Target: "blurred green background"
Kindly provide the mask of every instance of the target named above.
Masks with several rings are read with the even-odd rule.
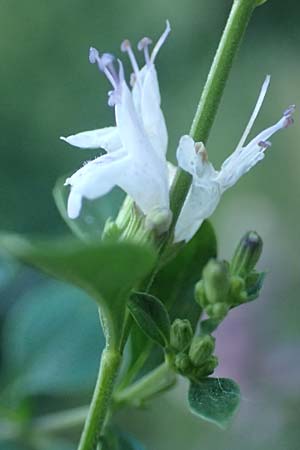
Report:
[[[162,32],[167,17],[171,22],[172,32],[157,61],[163,104],[170,136],[169,158],[173,161],[178,138],[188,130],[198,99],[231,4],[230,0],[154,0],[150,1],[59,0],[0,0],[0,122],[1,126],[0,203],[1,228],[22,233],[61,234],[67,231],[54,205],[51,192],[57,177],[77,169],[83,161],[96,153],[73,149],[58,140],[59,136],[113,124],[113,112],[107,105],[108,83],[88,61],[88,49],[91,44],[100,50],[118,53],[121,40],[128,37],[135,42],[145,35],[155,38]],[[119,427],[130,430],[149,450],[199,450],[261,450],[271,446],[275,450],[296,450],[299,446],[300,432],[299,425],[300,403],[299,255],[300,185],[299,116],[296,112],[295,126],[276,135],[264,161],[226,194],[212,220],[218,234],[220,257],[229,258],[237,241],[246,230],[255,229],[263,237],[265,245],[261,266],[269,272],[260,300],[234,311],[219,330],[217,352],[221,363],[217,374],[236,379],[241,385],[243,396],[240,411],[231,428],[224,432],[200,421],[188,412],[185,397],[186,384],[182,382],[176,390],[151,403],[148,410],[124,412],[118,418]],[[94,383],[102,340],[97,321],[96,307],[79,291],[48,279],[26,268],[20,267],[3,257],[0,266],[1,395],[0,416],[25,416],[31,412],[38,414],[88,403]],[[256,100],[261,83],[268,72],[272,75],[271,87],[254,131],[259,131],[276,121],[290,103],[300,104],[300,32],[300,4],[295,0],[269,0],[265,5],[257,9],[234,67],[208,145],[209,158],[218,167],[238,142]],[[75,450],[72,440],[75,433],[63,440],[33,443],[39,450]],[[10,444],[2,440],[0,450],[25,450],[24,443]],[[9,433],[8,427],[0,428],[0,432]],[[14,405],[17,397],[25,400]]]

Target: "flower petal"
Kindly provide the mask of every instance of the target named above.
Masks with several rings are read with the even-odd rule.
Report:
[[[141,112],[143,123],[149,138],[155,150],[160,156],[164,157],[167,151],[168,135],[165,120],[160,105],[160,98],[159,87],[156,70],[153,64],[148,65],[150,66],[144,66],[146,70],[142,86],[141,103]]]
[[[212,180],[200,185],[193,184],[191,187],[176,224],[175,228],[174,243],[182,241],[188,242],[192,238],[199,228],[204,220],[212,214],[220,201],[221,195],[218,183]]]
[[[121,88],[121,101],[115,105],[116,120],[122,143],[124,148],[132,158],[132,165],[123,175],[121,187],[131,196],[146,215],[154,208],[162,209],[169,208],[168,176],[166,159],[161,157],[155,152],[151,143],[144,129],[143,124],[135,108],[131,94],[125,82],[123,82]]]
[[[109,152],[117,150],[121,148],[121,142],[118,131],[116,127],[105,127],[107,128],[98,129],[90,131],[83,132],[65,137],[59,138],[74,146],[85,149],[97,149],[102,148]]]
[[[202,164],[202,160],[197,154],[195,148],[195,143],[193,139],[187,135],[183,135],[180,139],[176,154],[179,167],[180,167],[187,172],[194,176],[196,175],[196,167]]]
[[[237,182],[241,176],[246,173],[260,161],[264,158],[266,148],[271,145],[267,140],[276,132],[289,126],[292,122],[292,115],[294,111],[294,107],[292,106],[276,124],[264,130],[260,133],[248,144],[243,148],[238,148],[224,161],[217,179],[221,186],[222,191],[226,190]]]
[[[108,193],[114,186],[118,185],[121,177],[130,163],[127,153],[122,150],[114,152],[113,154],[106,154],[87,163],[64,182],[67,185],[71,185],[71,190],[68,201],[68,214],[71,219],[76,218],[80,213],[82,198],[94,199],[102,196]]]

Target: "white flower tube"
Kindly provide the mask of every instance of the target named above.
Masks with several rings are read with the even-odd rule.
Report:
[[[256,118],[261,107],[269,85],[270,77],[267,76],[262,88],[250,120],[236,149],[223,163],[220,171],[216,171],[212,165],[208,160],[206,151],[202,143],[195,143],[191,137],[187,136],[183,136],[180,140],[177,152],[178,163],[181,168],[191,174],[193,178],[191,187],[180,214],[175,229],[175,242],[185,241],[189,241],[200,227],[203,221],[213,213],[219,202],[224,191],[235,184],[241,176],[246,173],[260,161],[264,158],[266,149],[271,145],[268,139],[276,132],[287,127],[293,123],[292,115],[295,109],[294,105],[290,106],[283,114],[282,118],[272,126],[264,130],[246,145],[244,145]]]

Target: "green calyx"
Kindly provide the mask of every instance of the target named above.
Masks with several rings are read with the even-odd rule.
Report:
[[[194,337],[189,350],[189,357],[192,363],[196,367],[201,367],[213,353],[215,348],[215,338],[210,335],[206,335],[202,336],[198,336]]]
[[[170,343],[172,348],[177,351],[185,351],[189,347],[193,337],[193,330],[190,322],[186,319],[176,319],[173,323],[171,327],[170,336]]]

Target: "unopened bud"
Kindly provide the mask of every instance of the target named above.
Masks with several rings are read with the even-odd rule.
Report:
[[[197,367],[203,365],[207,359],[211,356],[214,350],[215,346],[215,339],[210,335],[206,335],[204,336],[200,336],[193,338],[191,346],[189,352],[189,357],[192,363]]]
[[[260,257],[262,252],[263,244],[262,240],[258,234],[254,231],[250,231],[243,237],[238,245],[234,255],[231,262],[231,273],[243,277],[250,273],[255,267]]]
[[[183,374],[187,373],[191,367],[191,362],[187,354],[181,352],[177,354],[174,361],[176,369]]]
[[[208,301],[206,297],[203,280],[201,280],[195,284],[195,299],[198,304],[203,308],[205,308],[209,302]]]
[[[227,263],[223,261],[222,262],[215,260],[210,260],[203,270],[203,276],[204,288],[206,296],[208,302],[212,304],[221,302],[226,300],[229,288],[229,272]]]
[[[200,367],[196,368],[196,369],[194,372],[195,377],[199,379],[202,378],[206,377],[212,374],[218,365],[218,358],[215,356],[213,355],[209,357],[209,359]]]
[[[229,302],[231,306],[236,305],[238,305],[247,301],[247,297],[246,284],[244,279],[238,276],[232,276],[230,280],[230,288],[228,298],[228,302]]]
[[[229,306],[227,303],[223,302],[221,303],[216,303],[207,307],[205,311],[210,318],[215,320],[219,322],[223,320],[227,314],[229,310]]]
[[[173,323],[171,327],[170,338],[171,347],[178,351],[183,351],[188,348],[190,344],[193,337],[193,330],[190,322],[186,319],[176,319]]]

